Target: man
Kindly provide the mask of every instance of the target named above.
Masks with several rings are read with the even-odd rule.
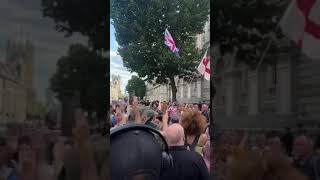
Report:
[[[202,111],[202,115],[204,115],[206,117],[207,121],[208,123],[210,119],[210,116],[208,110],[208,106],[206,104],[202,104],[201,111]]]
[[[294,159],[293,165],[302,173],[309,178],[307,179],[309,180],[317,180],[319,179],[320,171],[320,158],[317,156],[313,154],[313,151],[312,142],[311,138],[305,135],[300,135],[295,138],[293,146],[293,150],[292,154]]]
[[[173,124],[168,127],[164,133],[169,147],[169,151],[172,156],[173,160],[173,168],[168,170],[160,179],[163,180],[209,180],[209,175],[208,170],[206,164],[203,159],[198,153],[188,150],[184,143],[184,131],[183,127],[179,124]]]
[[[268,135],[267,140],[267,146],[270,152],[273,153],[280,153],[285,154],[285,150],[281,141],[280,137],[275,134],[271,133],[273,134]]]
[[[287,127],[286,129],[285,127],[285,133],[283,137],[282,136],[282,141],[284,144],[286,148],[286,153],[287,151],[288,156],[291,156],[293,142],[294,138],[292,134],[291,129]]]

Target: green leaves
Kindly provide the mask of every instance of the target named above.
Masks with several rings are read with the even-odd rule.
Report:
[[[205,23],[208,18],[209,12],[209,0],[187,0],[182,1],[178,0],[173,0],[131,1],[111,0],[111,17],[114,22],[114,26],[116,31],[116,38],[121,48],[118,49],[119,53],[123,59],[125,67],[137,73],[141,77],[148,79],[156,79],[160,83],[166,83],[169,76],[181,75],[188,74],[189,71],[195,71],[196,64],[200,62],[201,56],[200,52],[195,47],[195,39],[192,37],[202,32]],[[164,44],[164,31],[167,26],[181,52],[181,57],[179,60]]]
[[[95,1],[87,0],[42,0],[43,16],[48,17],[53,19],[56,25],[55,27],[58,32],[64,32],[66,36],[70,36],[74,33],[80,33],[84,36],[88,38],[90,46],[97,50],[106,50],[107,44],[106,21],[108,17],[106,6],[107,5],[105,0],[93,0]]]
[[[139,98],[143,98],[145,96],[146,92],[146,86],[144,81],[138,77],[136,76],[132,76],[132,77],[128,82],[127,86],[126,87],[126,91],[128,91],[130,93],[134,92],[136,96],[141,97]]]
[[[57,71],[53,76],[50,81],[50,86],[53,91],[57,93],[57,97],[61,100],[64,95],[69,95],[76,91],[80,91],[81,104],[86,110],[95,111],[99,114],[104,114],[104,109],[100,107],[105,107],[106,104],[105,99],[105,95],[107,91],[107,83],[106,69],[108,61],[99,54],[91,50],[87,47],[79,44],[74,44],[69,47],[69,50],[67,55],[60,58],[57,63]]]
[[[269,39],[268,34],[276,31],[276,27],[279,20],[287,7],[287,3],[283,3],[279,0],[272,1],[264,0],[253,0],[249,1],[239,0],[231,1],[233,0],[216,0],[212,9],[213,17],[213,33],[214,31],[213,42],[221,44],[221,53],[223,54],[237,48],[238,50],[237,59],[244,62],[254,68],[260,59],[262,53],[266,46]],[[273,43],[271,49],[276,49]],[[283,36],[278,32],[277,33],[279,37]]]

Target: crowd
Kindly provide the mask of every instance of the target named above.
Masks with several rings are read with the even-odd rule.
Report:
[[[73,133],[72,137],[61,136],[61,132],[53,131],[45,127],[39,128],[19,126],[10,126],[2,128],[0,135],[0,180],[69,180],[108,179],[107,154],[107,143],[103,136],[100,141],[94,136],[90,134],[88,123],[83,113],[79,110],[75,110],[75,125],[72,129]]]
[[[154,129],[161,133],[164,138],[169,149],[169,153],[172,157],[173,165],[160,175],[160,179],[167,180],[178,180],[182,179],[186,180],[190,179],[205,180],[209,179],[211,151],[210,150],[210,143],[209,126],[210,122],[209,109],[208,105],[204,103],[184,104],[179,104],[175,102],[161,102],[157,101],[151,102],[138,102],[136,98],[131,105],[124,103],[111,104],[110,111],[111,112],[110,117],[111,133],[122,127],[126,127],[131,125],[142,124]],[[148,149],[147,138],[144,144],[140,145]],[[126,140],[122,140],[129,144],[130,142]],[[122,148],[127,147],[122,144]],[[134,149],[132,146],[130,151]],[[133,136],[128,136],[129,139]],[[139,166],[137,163],[135,166]],[[113,144],[111,144],[112,149]]]
[[[212,176],[220,180],[270,180],[274,179],[289,180],[319,180],[320,170],[320,161],[319,144],[320,138],[318,137],[311,136],[304,131],[298,130],[293,132],[289,127],[281,131],[273,131],[261,133],[250,133],[242,131],[222,131],[216,130],[214,150],[212,160],[213,169]]]

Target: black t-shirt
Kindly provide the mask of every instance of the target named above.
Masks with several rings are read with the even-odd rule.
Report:
[[[198,153],[191,151],[187,150],[187,146],[178,146],[176,147],[171,147],[169,151],[172,156],[173,160],[173,168],[169,169],[166,173],[165,171],[160,179],[161,180],[207,180],[209,179],[209,175],[208,170],[203,159]]]

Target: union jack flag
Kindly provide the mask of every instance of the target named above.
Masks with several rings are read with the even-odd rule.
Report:
[[[179,54],[179,50],[176,46],[176,45],[170,33],[166,28],[165,30],[165,44],[169,47],[171,51],[179,57],[180,57]]]

